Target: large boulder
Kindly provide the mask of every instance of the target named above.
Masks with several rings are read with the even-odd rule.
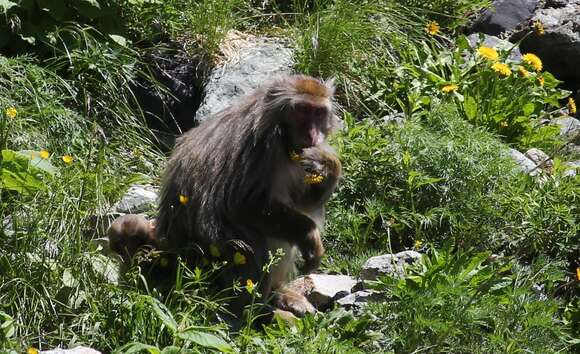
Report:
[[[515,28],[521,23],[531,18],[538,3],[538,0],[494,0],[490,9],[486,9],[474,22],[471,27],[471,32],[479,32],[491,35],[498,35],[506,31],[509,31]]]
[[[256,37],[249,35],[244,35],[237,32],[231,32],[222,46],[225,57],[222,63],[213,70],[205,87],[205,96],[196,115],[196,121],[201,121],[211,115],[228,107],[239,97],[249,93],[262,84],[270,80],[279,74],[291,72],[293,64],[293,53],[288,43],[284,40],[264,37]]]
[[[535,22],[541,22],[544,28],[544,34],[540,34],[534,33],[524,38],[520,46],[521,51],[524,53],[528,52],[536,54],[542,59],[545,69],[552,73],[561,80],[580,83],[580,70],[577,69],[580,62],[580,1],[568,1],[565,6],[553,7],[547,7],[537,10],[529,21],[516,33],[512,37],[512,41],[516,41],[529,33],[533,28]]]
[[[115,208],[118,213],[127,214],[136,214],[150,212],[156,208],[158,196],[157,192],[158,188],[150,185],[132,185],[119,202],[117,204]]]
[[[290,288],[299,293],[304,295],[311,303],[319,309],[328,307],[335,299],[341,298],[350,294],[353,287],[357,284],[358,280],[346,275],[309,274],[296,279],[289,284]]]

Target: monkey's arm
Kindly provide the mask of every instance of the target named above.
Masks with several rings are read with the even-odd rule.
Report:
[[[266,207],[255,204],[246,206],[240,209],[235,218],[236,221],[250,226],[256,229],[264,236],[281,239],[299,247],[305,262],[303,271],[308,272],[317,268],[320,264],[321,258],[324,253],[324,248],[321,241],[320,232],[316,224],[311,218],[292,208],[278,201],[273,201]]]
[[[337,156],[332,152],[322,148],[316,147],[304,150],[300,162],[305,171],[313,176],[320,176],[322,180],[316,183],[311,183],[306,185],[298,203],[306,208],[318,208],[326,203],[335,189],[341,174],[342,166]]]

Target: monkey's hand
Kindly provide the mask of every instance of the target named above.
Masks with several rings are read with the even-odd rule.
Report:
[[[316,207],[322,205],[328,200],[335,189],[341,174],[342,166],[337,156],[332,152],[320,147],[314,147],[312,148],[304,149],[299,162],[306,173],[304,182],[309,186],[303,191],[303,195],[298,198],[300,204],[311,207],[312,206]]]
[[[308,274],[317,269],[320,265],[322,257],[325,251],[322,243],[320,231],[316,226],[307,235],[303,242],[299,244],[300,250],[304,259],[304,264],[301,270],[302,274]]]

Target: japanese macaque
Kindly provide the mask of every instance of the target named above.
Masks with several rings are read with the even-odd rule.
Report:
[[[120,255],[124,263],[130,264],[139,250],[146,248],[157,248],[158,246],[155,236],[155,227],[153,222],[148,220],[143,215],[127,214],[115,219],[108,229],[107,234],[109,241],[109,245],[110,249]]]
[[[284,287],[289,274],[294,268],[296,248],[300,251],[304,260],[303,273],[311,272],[319,266],[324,252],[321,235],[324,224],[324,205],[334,190],[341,173],[341,165],[335,153],[326,143],[326,138],[334,129],[337,123],[333,110],[333,82],[323,82],[308,76],[296,75],[283,77],[260,88],[237,104],[210,117],[178,139],[175,149],[170,158],[163,178],[156,232],[163,248],[181,255],[188,263],[206,259],[228,261],[228,270],[222,272],[216,284],[225,288],[231,287],[233,282],[257,282],[261,295],[275,306],[300,316],[315,309],[304,296]],[[232,311],[239,315],[248,302],[247,293],[242,291],[233,301]],[[282,249],[285,255],[268,271],[264,271],[277,249]]]

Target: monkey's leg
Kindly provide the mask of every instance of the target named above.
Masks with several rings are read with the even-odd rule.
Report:
[[[300,250],[305,261],[305,268],[309,270],[315,269],[320,264],[321,258],[324,253],[324,248],[321,241],[320,230],[314,221],[306,215],[279,202],[273,201],[266,209],[249,205],[242,208],[236,217],[237,222],[251,225],[260,231],[263,235],[284,240],[293,245],[297,245]]]
[[[285,286],[283,286],[275,291],[273,294],[273,305],[279,309],[290,312],[299,317],[303,317],[305,314],[310,313],[312,314],[316,312],[316,308],[308,301],[304,295],[297,292]]]

